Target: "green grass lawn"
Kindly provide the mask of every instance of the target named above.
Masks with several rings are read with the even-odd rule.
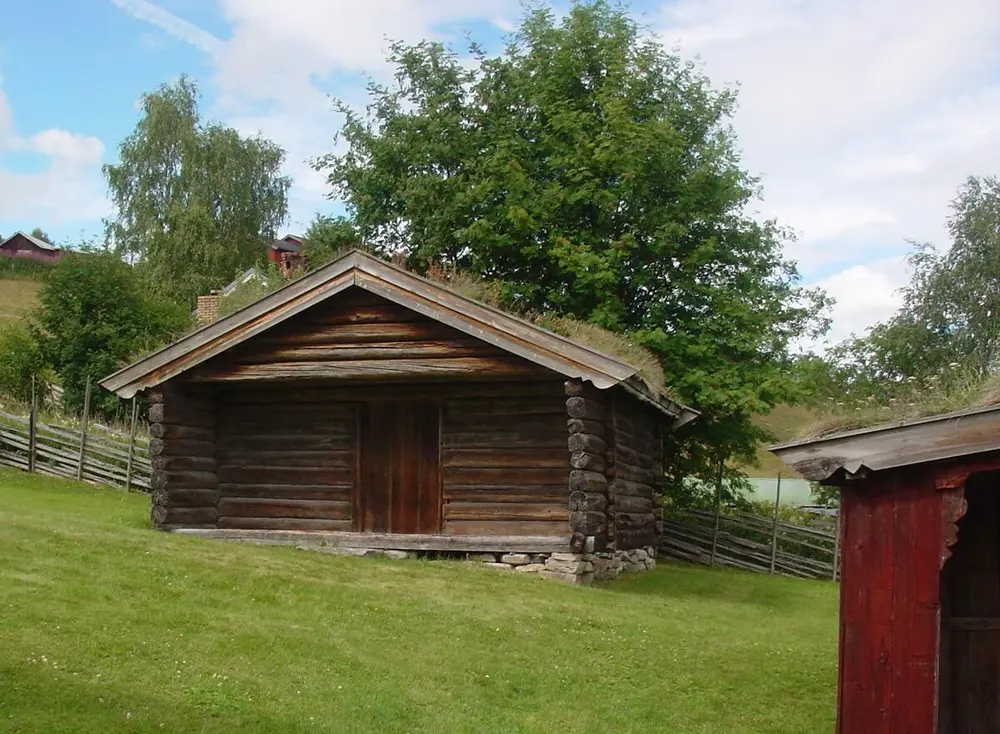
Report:
[[[146,522],[148,499],[0,469],[0,731],[29,732],[351,732],[519,732],[807,733],[832,731],[835,704],[836,592],[834,585],[673,565],[588,588],[495,572],[456,562],[354,558],[302,552],[292,548],[237,545],[153,532]]]
[[[26,313],[37,304],[37,294],[42,284],[39,280],[0,278],[0,326],[10,323],[22,321]]]

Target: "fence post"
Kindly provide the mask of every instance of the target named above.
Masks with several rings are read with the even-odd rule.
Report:
[[[835,534],[835,539],[832,568],[833,567],[832,579],[835,583],[838,580],[839,572],[840,544],[841,540],[841,508],[838,502],[837,513],[837,518]]]
[[[31,403],[29,417],[29,436],[28,459],[28,472],[35,472],[37,432],[37,413],[38,407],[37,403],[36,380],[35,376],[32,377]]]
[[[131,490],[131,482],[133,466],[136,430],[137,414],[138,407],[137,402],[137,397],[132,397],[132,407],[129,442],[128,454],[126,470],[125,489],[126,493]]]
[[[779,471],[777,476],[776,495],[773,520],[771,547],[770,574],[774,574],[776,570],[777,538],[778,530],[781,481],[781,475]]]
[[[77,472],[77,479],[82,480],[85,460],[86,442],[88,429],[89,411],[91,392],[91,379],[88,375],[86,386],[80,445]]]
[[[714,525],[712,545],[710,559],[710,566],[715,566],[720,528],[721,498],[724,467],[724,460],[720,459],[716,491],[716,501]]]

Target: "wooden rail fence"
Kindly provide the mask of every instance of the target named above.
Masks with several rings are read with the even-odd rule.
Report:
[[[87,409],[79,428],[51,425],[39,421],[37,404],[34,400],[27,418],[0,411],[0,464],[46,475],[77,479],[92,483],[119,487],[129,490],[149,491],[151,468],[148,453],[148,437],[137,434],[137,405],[133,403],[130,433],[124,434],[90,423]],[[85,403],[89,408],[89,398]]]
[[[826,528],[779,521],[780,477],[773,516],[768,517],[737,511],[725,510],[718,504],[715,510],[676,510],[665,513],[663,533],[659,552],[665,556],[705,565],[733,567],[756,572],[803,578],[822,578],[839,580],[840,567],[839,519],[826,520]]]

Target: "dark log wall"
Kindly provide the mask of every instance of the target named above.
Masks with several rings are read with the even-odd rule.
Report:
[[[352,499],[356,462],[356,410],[352,403],[317,400],[309,393],[295,390],[261,391],[228,390],[220,393],[218,409],[218,528],[345,531],[352,531]]]
[[[215,455],[216,424],[215,399],[211,394],[193,389],[167,388],[151,392],[149,416],[151,437],[149,447],[152,469],[151,483],[152,503],[151,519],[155,527],[163,529],[178,527],[215,527],[218,516],[216,506],[219,497]]]
[[[470,387],[466,394],[445,397],[442,401],[443,532],[447,534],[568,536],[569,492],[567,484],[569,461],[565,436],[565,400],[561,382],[546,381],[537,383]]]
[[[564,419],[568,430],[568,446],[571,469],[569,476],[571,548],[576,551],[582,551],[587,538],[593,536],[596,550],[604,550],[609,543],[607,461],[610,411],[607,395],[577,380],[569,380],[565,385]]]
[[[498,379],[544,375],[546,371],[525,360],[361,289],[349,289],[195,369],[190,378],[196,381],[227,382],[305,378],[309,379],[328,378],[357,381],[361,380]]]
[[[609,471],[612,480],[608,492],[608,537],[614,548],[621,550],[651,546],[655,548],[662,529],[662,513],[660,499],[662,479],[662,422],[654,411],[623,391],[608,394],[611,407],[608,428],[613,437],[612,448],[608,455]]]

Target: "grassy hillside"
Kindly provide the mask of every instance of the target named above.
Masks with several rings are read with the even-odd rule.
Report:
[[[830,584],[669,565],[598,587],[575,587],[443,561],[391,560],[313,554],[289,548],[232,545],[153,532],[147,528],[147,498],[0,470],[0,730],[31,732],[169,731],[644,732],[801,734],[832,731],[835,699],[836,588]]]
[[[765,427],[776,436],[778,442],[792,440],[801,434],[818,420],[819,415],[814,408],[803,406],[793,406],[781,404],[775,407],[770,414],[758,418],[757,423]],[[762,446],[758,451],[759,467],[744,467],[750,477],[776,477],[779,472],[784,476],[797,476],[782,462]]]
[[[0,326],[13,322],[22,321],[25,313],[33,308],[37,303],[37,295],[41,285],[40,280],[28,279],[22,279],[0,278]]]

